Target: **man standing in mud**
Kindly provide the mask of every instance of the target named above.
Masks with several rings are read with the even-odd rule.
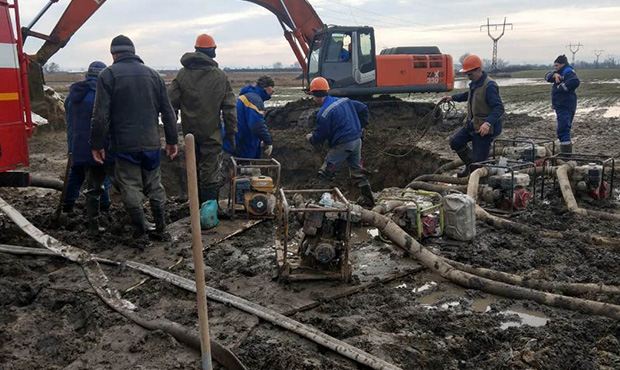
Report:
[[[311,81],[309,92],[313,97],[315,103],[321,107],[317,115],[317,124],[315,130],[311,133],[306,135],[306,139],[314,146],[319,146],[326,140],[330,148],[323,164],[319,170],[319,175],[323,180],[333,181],[337,171],[345,162],[348,166],[354,183],[359,187],[361,196],[357,203],[365,207],[374,207],[374,197],[368,180],[361,165],[361,151],[363,130],[368,123],[369,113],[368,107],[361,102],[344,98],[336,98],[328,95],[329,87],[328,81],[322,77],[317,77]]]
[[[114,62],[111,66],[103,70],[99,77],[92,121],[91,146],[93,157],[99,163],[103,163],[106,157],[105,142],[110,136],[111,148],[115,155],[115,181],[120,188],[122,200],[131,220],[134,231],[133,236],[141,247],[150,245],[147,233],[148,229],[143,208],[143,196],[149,197],[156,228],[152,236],[158,239],[166,239],[165,203],[166,199],[165,191],[161,183],[160,164],[160,156],[159,113],[164,126],[166,145],[166,154],[173,160],[178,153],[177,142],[176,118],[168,97],[164,81],[156,71],[144,65],[142,60],[136,55],[133,42],[127,36],[119,35],[112,40],[110,49]]]
[[[468,106],[465,124],[450,140],[450,146],[465,164],[464,169],[456,175],[459,177],[468,177],[470,169],[470,164],[484,161],[488,159],[491,146],[494,138],[500,135],[502,129],[501,118],[504,112],[504,107],[499,92],[498,85],[482,69],[482,61],[478,56],[471,54],[464,59],[462,69],[458,72],[465,73],[470,81],[469,91],[441,98],[441,102],[451,101],[460,102],[467,102]],[[467,145],[471,140],[472,148]]]
[[[210,35],[202,34],[197,37],[195,44],[195,52],[189,52],[184,54],[181,59],[182,68],[173,81],[169,89],[170,100],[175,112],[181,110],[181,121],[184,134],[193,134],[195,138],[195,148],[198,171],[199,187],[199,195],[201,207],[201,228],[214,227],[218,222],[209,220],[217,219],[217,215],[208,215],[208,209],[217,209],[218,192],[222,181],[221,177],[223,155],[222,150],[223,139],[233,148],[235,144],[235,135],[237,131],[237,119],[235,105],[235,97],[226,74],[219,68],[217,63],[214,59],[216,55],[216,43]],[[223,118],[226,136],[223,138],[220,122],[220,117]],[[214,206],[208,203],[215,202]]]
[[[557,123],[556,133],[560,143],[560,153],[570,155],[572,152],[571,129],[577,105],[577,97],[575,91],[581,83],[573,68],[568,63],[568,58],[564,55],[559,55],[554,62],[554,70],[547,73],[545,77],[546,81],[552,83],[552,108],[556,111]]]
[[[86,196],[86,211],[88,219],[89,232],[96,233],[100,231],[98,222],[100,210],[104,210],[110,208],[110,198],[109,194],[110,180],[109,176],[112,172],[113,158],[109,153],[103,165],[96,163],[92,155],[89,143],[91,132],[91,123],[96,91],[97,81],[99,74],[106,66],[103,62],[95,61],[90,64],[84,80],[71,85],[69,94],[65,100],[65,105],[67,128],[67,140],[72,162],[63,209],[67,212],[71,212],[77,199],[84,180],[88,177]]]

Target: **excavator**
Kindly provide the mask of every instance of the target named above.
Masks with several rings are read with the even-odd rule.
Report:
[[[324,24],[310,3],[305,0],[245,0],[266,8],[276,16],[293,51],[304,72],[306,86],[313,77],[322,76],[330,82],[330,95],[339,96],[369,96],[381,94],[443,92],[452,90],[454,85],[454,73],[452,57],[441,53],[437,47],[396,47],[383,50],[377,56],[374,29],[368,26],[336,26]]]
[[[454,83],[453,63],[450,55],[441,54],[437,47],[397,47],[383,50],[377,55],[373,28],[368,26],[336,26],[324,24],[310,3],[305,0],[246,0],[268,9],[276,16],[293,51],[304,72],[305,85],[315,76],[322,76],[330,80],[330,94],[337,96],[361,96],[368,97],[381,94],[439,92],[452,90]],[[27,186],[31,179],[27,173],[14,170],[29,166],[27,141],[33,130],[31,112],[45,111],[44,100],[42,66],[57,52],[66,45],[75,32],[104,4],[107,0],[70,0],[63,14],[49,35],[36,32],[33,28],[40,19],[57,0],[50,0],[26,27],[21,27],[18,0],[0,0],[0,101],[0,186]],[[27,55],[23,49],[24,41],[30,37],[46,41],[34,55]]]

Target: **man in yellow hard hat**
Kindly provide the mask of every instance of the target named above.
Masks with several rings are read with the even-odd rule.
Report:
[[[313,145],[318,146],[327,140],[329,149],[324,162],[319,171],[319,176],[328,181],[333,180],[338,169],[344,164],[348,165],[354,184],[359,187],[361,196],[357,203],[365,207],[374,207],[374,198],[370,184],[364,172],[361,161],[362,132],[368,123],[369,111],[366,105],[358,101],[345,98],[338,98],[327,95],[330,87],[328,81],[322,77],[317,77],[311,81],[309,91],[317,105],[321,106],[317,116],[316,128],[313,132],[306,135],[306,139]]]
[[[462,68],[459,72],[466,74],[470,81],[469,90],[465,92],[443,97],[440,102],[451,101],[468,103],[467,115],[464,126],[450,139],[450,146],[458,155],[465,164],[464,170],[458,173],[457,177],[465,177],[469,175],[470,164],[487,160],[493,139],[499,135],[502,129],[501,118],[504,112],[504,108],[497,83],[489,77],[482,67],[482,61],[478,56],[471,54],[464,59]],[[472,149],[467,145],[472,141]]]
[[[221,185],[222,149],[222,144],[221,118],[223,118],[226,135],[224,139],[234,145],[234,138],[237,131],[236,100],[229,81],[225,73],[219,68],[215,59],[216,43],[210,35],[202,34],[197,37],[195,44],[195,52],[189,52],[184,54],[181,59],[183,67],[172,82],[168,92],[173,107],[175,111],[181,110],[181,123],[184,134],[193,134],[195,138],[195,145],[199,184],[199,195],[201,206],[201,222],[204,229],[217,225],[217,215],[213,216],[207,210],[217,210],[217,204],[218,192]]]

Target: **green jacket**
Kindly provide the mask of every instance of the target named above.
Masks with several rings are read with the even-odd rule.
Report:
[[[222,142],[220,122],[222,116],[226,133],[237,133],[236,100],[228,78],[215,61],[205,54],[198,52],[189,52],[182,55],[181,62],[184,67],[179,72],[169,88],[168,92],[172,106],[175,112],[181,111],[181,122],[184,135],[191,133],[195,136],[196,142],[203,142],[210,139]]]

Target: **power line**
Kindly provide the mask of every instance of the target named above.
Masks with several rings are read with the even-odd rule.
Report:
[[[503,23],[499,24],[490,24],[490,20],[491,19],[487,18],[487,25],[480,25],[480,32],[486,26],[488,35],[493,42],[493,48],[492,63],[491,70],[496,73],[497,69],[497,46],[498,42],[503,36],[506,30],[506,26],[510,26],[511,31],[513,28],[513,23],[506,23],[506,17],[504,17]],[[491,33],[491,27],[494,27],[496,32],[501,25],[502,29],[500,36],[493,36]]]

